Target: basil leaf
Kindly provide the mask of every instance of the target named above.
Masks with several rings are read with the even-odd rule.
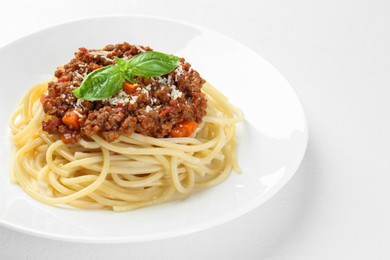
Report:
[[[132,58],[128,61],[129,66],[128,67],[131,75],[147,77],[155,77],[164,75],[169,73],[175,69],[178,65],[179,58],[177,56],[166,54],[159,52],[150,51],[148,52],[144,52],[137,55]]]
[[[125,60],[121,58],[117,57],[115,57],[115,59],[121,72],[124,79],[133,83],[135,83],[134,76],[132,73],[132,70],[129,68],[130,64]]]
[[[79,98],[90,101],[102,100],[110,97],[122,89],[122,85],[125,80],[119,67],[114,65],[110,65],[105,67],[98,69],[87,75],[84,79],[80,87],[74,90],[73,93],[77,98]]]
[[[123,77],[127,80],[133,83],[137,83],[136,82],[134,78],[135,75],[132,73],[132,70],[128,70],[124,72]]]
[[[128,64],[124,59],[117,57],[115,57],[115,61],[117,62],[119,68],[122,72],[126,72],[124,71],[128,70]]]
[[[73,91],[73,94],[78,98],[90,101],[102,100],[110,97],[120,91],[123,87],[123,83],[127,80],[136,83],[134,76],[153,77],[161,76],[171,72],[178,66],[179,58],[175,56],[158,52],[151,51],[141,53],[128,60],[127,61],[119,57],[115,57],[117,65],[110,65],[96,70],[87,75],[84,79],[80,87]]]

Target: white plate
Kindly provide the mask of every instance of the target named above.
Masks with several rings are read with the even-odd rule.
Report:
[[[295,92],[283,76],[266,60],[240,43],[214,31],[181,22],[157,18],[134,16],[115,16],[94,18],[76,21],[45,29],[16,41],[0,50],[0,84],[2,93],[0,99],[0,224],[13,229],[48,238],[76,241],[93,242],[127,242],[153,240],[186,234],[215,226],[237,217],[260,205],[278,191],[292,176],[301,162],[307,145],[308,133],[304,112]],[[245,114],[247,121],[238,128],[239,148],[239,162],[242,168],[242,174],[233,174],[222,184],[189,197],[188,199],[125,213],[115,213],[108,211],[75,210],[56,208],[39,203],[25,194],[19,186],[11,184],[8,177],[10,150],[9,132],[7,122],[23,93],[34,84],[50,79],[58,65],[68,62],[78,47],[96,48],[112,43],[119,43],[124,41],[136,44],[149,45],[157,50],[185,57],[203,77],[230,98],[231,102],[241,108]]]

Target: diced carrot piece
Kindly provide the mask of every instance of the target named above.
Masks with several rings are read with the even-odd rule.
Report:
[[[70,81],[69,76],[65,75],[63,76],[58,79],[58,82],[69,82]]]
[[[123,89],[126,93],[126,94],[130,95],[130,94],[134,93],[139,86],[138,84],[134,84],[128,81],[125,81],[123,84]]]
[[[102,67],[101,65],[95,64],[94,63],[92,70],[96,70]]]
[[[80,127],[79,123],[78,121],[79,117],[73,110],[69,110],[71,111],[66,112],[62,119],[63,123],[69,127],[71,129],[79,129]]]
[[[170,135],[173,137],[187,137],[191,135],[196,129],[197,127],[197,123],[194,121],[183,121],[183,122],[179,124],[171,130]]]

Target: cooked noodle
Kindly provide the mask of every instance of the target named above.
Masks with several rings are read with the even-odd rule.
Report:
[[[18,184],[31,196],[41,202],[52,205],[69,205],[74,207],[91,209],[108,208],[117,211],[126,211],[157,204],[167,201],[184,197],[198,189],[210,187],[223,181],[233,170],[239,172],[239,167],[236,158],[235,124],[244,119],[239,110],[230,104],[224,96],[208,83],[204,84],[203,88],[208,100],[207,114],[192,137],[176,138],[154,138],[134,133],[130,136],[120,136],[118,140],[111,143],[96,135],[89,140],[81,140],[76,144],[64,144],[57,135],[51,135],[42,130],[42,122],[49,117],[44,113],[40,100],[41,95],[47,91],[47,83],[32,87],[24,96],[10,121],[12,137],[16,150],[11,169],[11,179]]]

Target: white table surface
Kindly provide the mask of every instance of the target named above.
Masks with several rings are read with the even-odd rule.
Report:
[[[206,0],[199,1],[165,0],[58,1],[28,0],[21,1],[13,0],[0,2],[0,47],[24,35],[48,26],[88,16],[115,14],[141,14],[173,18],[189,22],[216,30],[240,41],[268,59],[292,84],[302,101],[307,115],[309,126],[309,143],[305,158],[293,179],[276,195],[262,206],[239,218],[214,228],[186,236],[145,243],[98,245],[47,240],[0,227],[0,259],[390,259],[390,0],[329,0],[323,1],[301,0],[250,1],[246,0],[228,1]]]

